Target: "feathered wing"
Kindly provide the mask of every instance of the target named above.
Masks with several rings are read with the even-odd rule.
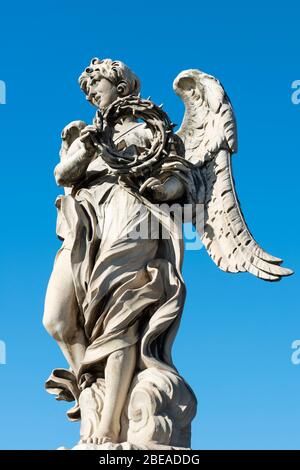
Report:
[[[232,174],[231,157],[237,150],[237,138],[235,118],[230,101],[219,81],[213,77],[198,70],[188,70],[179,74],[175,80],[173,86],[176,93],[183,99],[185,106],[185,115],[181,126],[177,134],[183,142],[185,147],[185,158],[194,165],[195,172],[201,173],[199,180],[205,184],[204,219],[204,232],[200,237],[210,256],[220,269],[229,272],[248,272],[267,281],[275,281],[294,272],[280,266],[282,260],[267,253],[256,243],[249,230],[244,219],[236,193]]]

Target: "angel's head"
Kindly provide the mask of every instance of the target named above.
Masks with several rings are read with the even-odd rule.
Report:
[[[133,94],[136,95],[140,92],[140,82],[138,78],[125,64],[120,61],[113,61],[110,59],[102,59],[94,58],[79,78],[79,85],[86,95],[87,100],[97,107],[102,111],[114,101],[118,98]]]

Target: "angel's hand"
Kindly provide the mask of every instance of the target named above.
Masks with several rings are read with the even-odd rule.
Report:
[[[178,199],[184,195],[185,189],[184,185],[180,179],[172,175],[163,182],[156,178],[149,178],[143,185],[140,189],[140,193],[143,193],[146,189],[150,189],[152,192],[154,200],[159,201],[167,201],[174,200]]]
[[[96,126],[91,125],[87,125],[80,133],[80,138],[79,136],[80,141],[84,144],[85,148],[88,153],[94,154],[96,150],[99,143],[99,132]]]

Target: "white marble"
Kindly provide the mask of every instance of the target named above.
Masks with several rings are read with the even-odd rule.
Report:
[[[81,419],[81,437],[74,449],[141,449],[190,448],[191,422],[196,412],[196,399],[191,389],[177,371],[171,357],[172,344],[179,326],[185,299],[185,287],[181,272],[183,257],[183,241],[180,236],[180,223],[170,224],[170,214],[167,209],[175,202],[180,209],[188,203],[195,209],[200,203],[204,209],[202,241],[210,256],[220,269],[227,272],[248,272],[266,281],[275,281],[293,272],[280,266],[282,260],[266,253],[255,241],[246,225],[236,196],[231,169],[231,156],[237,149],[236,127],[232,107],[222,86],[215,78],[198,70],[188,70],[180,73],[174,82],[174,90],[185,102],[185,114],[179,132],[173,133],[174,126],[161,108],[140,97],[140,80],[126,65],[117,61],[94,59],[79,79],[80,85],[90,103],[97,108],[93,124],[73,120],[62,132],[61,158],[55,169],[56,182],[66,191],[55,200],[58,212],[57,234],[63,243],[56,257],[45,300],[44,326],[57,342],[69,365],[69,369],[55,369],[46,383],[46,389],[60,400],[76,401],[67,414],[70,420]],[[151,232],[150,236],[132,237],[145,223]],[[167,230],[170,238],[159,237],[154,222]]]

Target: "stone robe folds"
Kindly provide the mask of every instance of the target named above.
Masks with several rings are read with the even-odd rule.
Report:
[[[171,357],[172,346],[180,321],[185,298],[185,287],[181,273],[183,254],[182,221],[170,223],[170,215],[165,203],[164,208],[139,194],[138,190],[123,182],[117,176],[110,173],[99,156],[88,168],[86,179],[68,195],[58,197],[56,204],[58,209],[57,236],[64,241],[61,249],[71,249],[72,272],[82,325],[89,343],[79,374],[79,382],[81,374],[92,373],[94,377],[103,377],[106,357],[115,351],[136,344],[138,349],[137,358],[137,373],[151,367],[177,373]],[[50,393],[58,393],[60,389],[67,388],[74,398],[78,398],[78,392],[74,392],[74,386],[66,385],[71,375],[58,368],[49,379],[46,385]],[[136,133],[127,133],[127,145],[137,140]],[[168,237],[162,238],[157,231],[157,226],[164,227]],[[168,171],[166,177],[176,173],[179,178],[184,175],[178,170]],[[148,227],[149,236],[145,236],[145,227]],[[134,235],[141,231],[144,232],[142,237]],[[67,396],[65,391],[61,396],[62,400]]]

